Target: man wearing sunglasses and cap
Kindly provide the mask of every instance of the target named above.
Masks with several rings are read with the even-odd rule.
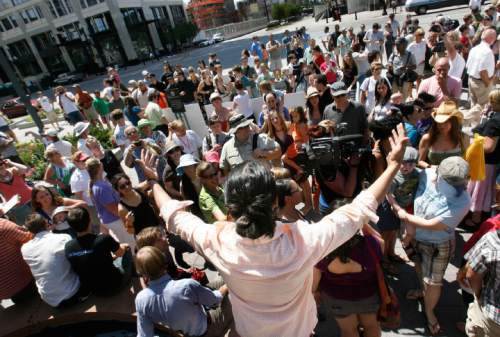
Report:
[[[323,120],[333,120],[337,126],[341,123],[346,123],[347,127],[343,134],[345,135],[360,134],[368,137],[368,124],[364,106],[356,102],[351,102],[348,95],[348,91],[345,84],[342,82],[337,82],[331,85],[331,89],[334,102],[326,107],[323,114]]]
[[[240,114],[234,114],[229,121],[230,128],[229,132],[233,137],[226,142],[222,149],[220,160],[220,167],[226,174],[237,165],[249,160],[260,160],[264,162],[268,162],[272,160],[280,158],[281,152],[279,144],[275,141],[269,138],[267,134],[254,134],[249,127],[253,124],[251,120],[246,119],[244,115]]]

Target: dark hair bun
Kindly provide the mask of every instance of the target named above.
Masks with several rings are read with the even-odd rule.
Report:
[[[256,161],[245,162],[231,171],[225,186],[225,197],[229,212],[236,221],[236,231],[240,236],[252,239],[258,238],[264,235],[273,236],[275,225],[273,207],[276,197],[276,185],[271,171],[261,163]]]

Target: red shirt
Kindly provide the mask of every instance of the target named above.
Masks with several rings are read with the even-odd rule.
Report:
[[[13,173],[12,175],[13,177],[11,183],[0,182],[0,191],[4,197],[7,202],[12,196],[19,194],[21,198],[21,206],[31,201],[31,194],[32,188],[28,185],[27,185],[23,177]]]
[[[21,227],[10,221],[0,218],[0,299],[5,299],[10,298],[29,284],[33,278],[30,269],[22,257],[21,246],[32,238],[32,235]]]
[[[328,66],[326,62],[323,62],[320,67],[320,70],[327,78],[328,83],[331,84],[335,82],[336,80],[336,72],[331,69],[328,69]],[[331,68],[335,68],[336,65],[334,61],[330,60],[330,66]]]

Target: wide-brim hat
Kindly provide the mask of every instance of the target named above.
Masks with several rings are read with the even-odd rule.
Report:
[[[184,172],[184,167],[192,166],[193,165],[197,165],[199,162],[199,160],[195,158],[192,154],[183,154],[180,158],[178,166],[176,168],[176,172],[178,176],[182,176]]]
[[[216,92],[214,92],[210,95],[209,100],[210,102],[214,102],[212,101],[216,99],[221,99],[222,101],[222,98],[220,94]]]
[[[167,153],[176,148],[180,148],[182,151],[182,146],[176,143],[172,140],[169,140],[165,145],[165,153]]]
[[[307,91],[306,99],[308,99],[315,96],[319,96],[320,95],[319,91],[314,87],[312,86],[308,88]]]
[[[139,120],[137,125],[138,129],[140,129],[146,126],[148,126],[152,127],[153,125],[153,124],[150,120],[146,119],[141,119]]]
[[[74,132],[77,137],[78,137],[90,127],[90,123],[88,122],[77,122],[74,128]]]
[[[68,212],[68,211],[67,207],[64,206],[60,206],[58,207],[52,212],[51,217],[53,220],[55,216],[60,213],[64,212]]]
[[[440,106],[432,112],[432,117],[436,123],[444,123],[453,117],[457,118],[460,124],[462,123],[463,119],[463,114],[459,111],[458,107],[455,102],[451,101],[445,101],[440,104]]]
[[[244,115],[240,114],[235,114],[230,118],[229,122],[230,128],[229,133],[232,134],[236,133],[238,129],[250,126],[252,123],[252,121],[246,118]]]

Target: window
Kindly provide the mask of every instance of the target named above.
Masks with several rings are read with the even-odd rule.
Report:
[[[162,6],[160,7],[151,7],[152,12],[155,20],[168,19],[168,15],[166,7]]]
[[[145,21],[144,18],[142,10],[139,8],[124,8],[126,9],[121,9],[122,14],[127,25],[134,25]]]
[[[8,17],[10,21],[14,27],[18,27],[18,24],[15,18],[11,15],[8,16],[10,17]]]
[[[7,31],[12,29],[14,28],[9,19],[7,18],[5,18],[1,20],[2,22],[3,27],[4,27],[6,31],[7,29]]]
[[[186,20],[183,8],[181,5],[174,5],[170,6],[170,10],[171,10],[174,23],[181,23],[186,22]]]
[[[36,21],[43,17],[41,14],[41,10],[40,12],[38,7],[38,10],[34,7],[23,10],[23,11],[20,12],[20,15],[24,22],[24,23],[28,24],[28,23]]]
[[[110,27],[108,23],[104,14],[100,14],[100,15],[95,16],[88,19],[88,22],[93,32],[96,33],[108,31],[110,30]]]
[[[8,45],[10,52],[11,56],[14,57],[19,58],[27,56],[33,56],[30,48],[25,39],[17,42]]]
[[[20,5],[26,2],[31,1],[29,0],[11,0],[11,1],[13,5],[13,6]]]
[[[49,47],[53,47],[56,45],[54,37],[51,31],[49,31],[44,33],[36,35],[32,37],[34,43],[37,48],[37,49],[41,50],[45,49]]]
[[[53,0],[49,1],[49,7],[51,7],[51,10],[56,17],[64,16],[68,14],[68,12],[66,9],[66,8],[61,0]]]
[[[87,8],[87,4],[85,0],[80,0],[80,4],[82,9],[83,9]]]

